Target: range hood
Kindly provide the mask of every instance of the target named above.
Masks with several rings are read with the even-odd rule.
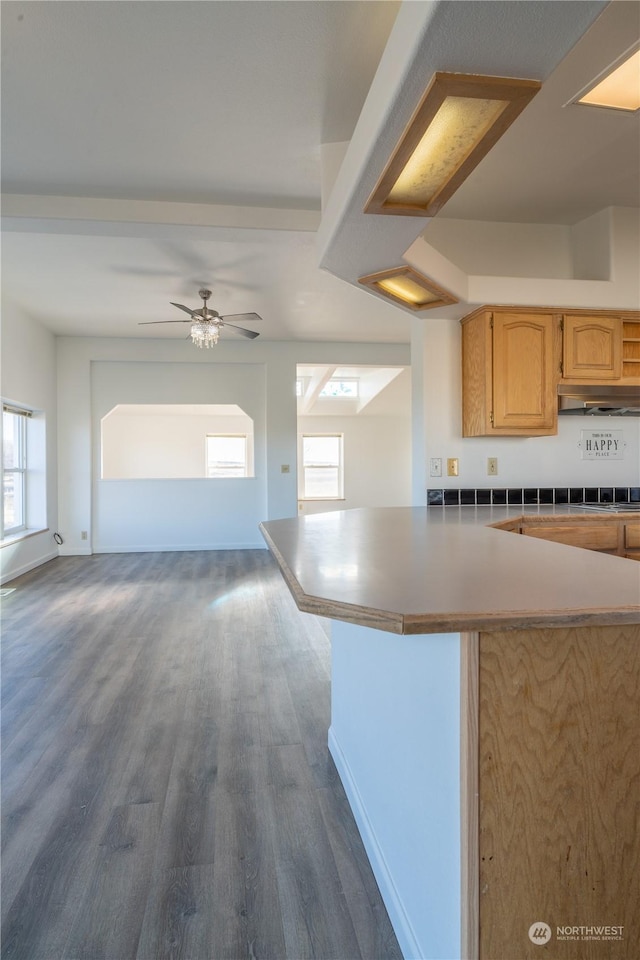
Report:
[[[562,384],[558,385],[559,415],[566,416],[640,416],[640,386],[626,386],[618,384],[608,384],[600,385],[586,385]]]

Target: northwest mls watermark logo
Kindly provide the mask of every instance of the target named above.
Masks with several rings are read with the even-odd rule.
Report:
[[[547,923],[540,921],[536,921],[529,927],[528,935],[531,942],[537,945],[542,945],[547,943],[551,939],[552,935],[551,927]]]
[[[603,925],[565,925],[556,927],[556,940],[585,941],[622,941],[624,938],[624,926],[607,924]]]
[[[557,941],[622,941],[624,937],[624,927],[620,925],[557,925],[555,929],[555,936]],[[543,921],[536,921],[529,927],[528,934],[530,941],[537,945],[543,945],[549,942],[554,935],[549,924]]]

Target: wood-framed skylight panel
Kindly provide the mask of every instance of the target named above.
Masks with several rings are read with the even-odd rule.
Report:
[[[365,213],[430,217],[437,213],[525,108],[541,87],[540,81],[438,72],[433,77],[426,92],[403,133],[364,209]]]
[[[378,294],[403,307],[416,311],[421,311],[460,302],[452,294],[408,265],[402,265],[365,276],[358,279],[359,283],[369,288]]]

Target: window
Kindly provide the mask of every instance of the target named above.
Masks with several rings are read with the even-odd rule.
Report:
[[[206,435],[206,455],[207,477],[211,478],[222,477],[244,477],[248,476],[247,453],[247,435]]]
[[[2,536],[26,529],[27,434],[26,434],[27,418],[31,415],[29,411],[3,405],[2,434]]]
[[[319,395],[320,397],[341,398],[350,399],[354,398],[357,399],[359,395],[358,385],[358,380],[354,379],[345,380],[339,379],[330,379],[324,386]]]
[[[343,499],[343,434],[323,434],[321,435],[302,435],[302,442],[301,499]]]

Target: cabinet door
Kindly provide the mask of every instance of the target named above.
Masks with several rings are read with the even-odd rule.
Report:
[[[631,521],[625,523],[625,547],[631,549],[640,549],[640,521]]]
[[[556,388],[558,365],[556,346],[557,321],[552,315],[538,314],[512,314],[494,312],[493,318],[493,426],[497,429],[516,428],[551,433],[557,429],[557,403]]]
[[[563,323],[563,378],[582,381],[619,379],[622,374],[622,324],[620,318],[610,317],[565,315]]]
[[[585,522],[571,524],[564,524],[556,522],[547,524],[542,523],[529,525],[523,524],[522,533],[530,537],[534,537],[598,551],[617,551],[618,545],[618,524],[614,521],[606,521],[591,523]]]
[[[640,561],[640,521],[631,521],[625,523],[624,542],[624,556],[629,559]]]

